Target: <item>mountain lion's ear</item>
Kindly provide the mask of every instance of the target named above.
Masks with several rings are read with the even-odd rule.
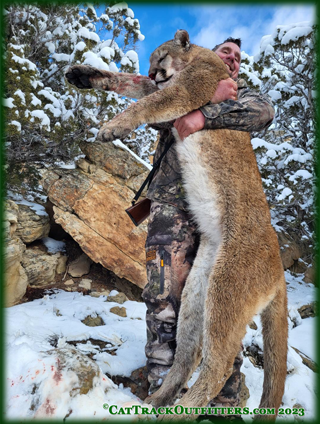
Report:
[[[185,48],[188,49],[190,45],[189,36],[188,32],[185,30],[177,30],[174,37],[174,42],[179,45],[180,45]]]

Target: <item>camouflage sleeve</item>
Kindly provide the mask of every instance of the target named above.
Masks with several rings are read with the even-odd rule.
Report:
[[[261,131],[266,128],[271,124],[274,117],[274,110],[271,99],[268,95],[263,95],[248,88],[238,89],[238,101],[230,100],[216,104],[208,104],[200,108],[205,117],[205,124],[204,129],[221,129],[225,128],[248,132]]]

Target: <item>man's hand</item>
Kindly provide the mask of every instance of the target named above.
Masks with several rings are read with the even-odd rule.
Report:
[[[200,110],[196,110],[191,112],[184,116],[177,119],[174,123],[174,127],[176,128],[180,138],[182,140],[192,134],[204,128],[205,118],[203,114]]]
[[[205,120],[204,116],[200,110],[196,110],[191,112],[184,116],[179,118],[174,122],[174,126],[177,130],[180,138],[182,140],[192,134],[204,128]],[[220,103],[228,99],[237,100],[237,83],[233,79],[229,78],[228,79],[220,81],[214,94],[210,101],[214,104]]]
[[[236,100],[237,98],[237,84],[233,79],[229,78],[228,79],[222,80],[219,82],[216,90],[213,96],[210,101],[214,104],[220,103],[227,100],[231,99],[232,100]]]

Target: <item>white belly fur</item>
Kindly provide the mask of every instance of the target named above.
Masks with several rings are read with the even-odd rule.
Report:
[[[218,209],[217,194],[214,189],[213,183],[208,180],[208,173],[203,165],[198,140],[201,136],[201,132],[197,132],[191,135],[182,141],[180,139],[174,127],[173,132],[176,139],[176,149],[178,158],[181,165],[184,187],[186,191],[188,204],[201,233],[205,235],[212,240],[219,244],[221,240],[221,220],[220,213]]]

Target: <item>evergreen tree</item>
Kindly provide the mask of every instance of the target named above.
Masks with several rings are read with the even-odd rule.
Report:
[[[260,91],[262,82],[261,81],[253,67],[254,67],[254,57],[250,56],[244,52],[241,52],[241,64],[239,72],[238,78],[242,78],[246,81],[249,88],[258,91]]]
[[[40,3],[31,5],[14,4],[5,8],[5,44],[6,72],[5,79],[6,143],[7,160],[6,165],[8,187],[20,191],[24,188],[36,187],[38,177],[37,168],[58,161],[69,162],[79,153],[78,144],[81,140],[93,141],[103,121],[111,118],[125,108],[130,101],[122,98],[114,93],[102,92],[91,90],[79,91],[66,82],[64,74],[68,66],[76,64],[87,64],[110,71],[139,72],[138,56],[135,50],[135,44],[143,39],[138,20],[134,18],[134,13],[125,3],[121,3],[107,6],[104,11],[91,5],[83,7]],[[147,131],[143,147],[135,146],[138,153],[148,150],[148,143],[154,134],[142,128],[138,132],[141,136]]]
[[[252,72],[257,76],[256,87],[259,79],[262,92],[269,94],[273,100],[276,112],[274,123],[264,134],[260,134],[252,140],[269,203],[271,208],[272,222],[278,231],[284,231],[291,236],[304,242],[309,261],[312,254],[314,227],[314,194],[315,180],[314,176],[315,98],[316,77],[315,72],[315,41],[316,28],[307,22],[283,26],[278,26],[272,34],[262,38],[260,53],[255,58],[246,56],[242,76]]]
[[[312,145],[314,137],[314,117],[315,79],[315,28],[305,22],[286,26],[278,26],[272,35],[263,37],[261,41],[261,53],[255,58],[254,69],[258,72],[264,88],[272,97],[276,108],[275,124],[277,128],[281,126],[280,140],[284,141],[290,138],[294,144],[305,149]]]

